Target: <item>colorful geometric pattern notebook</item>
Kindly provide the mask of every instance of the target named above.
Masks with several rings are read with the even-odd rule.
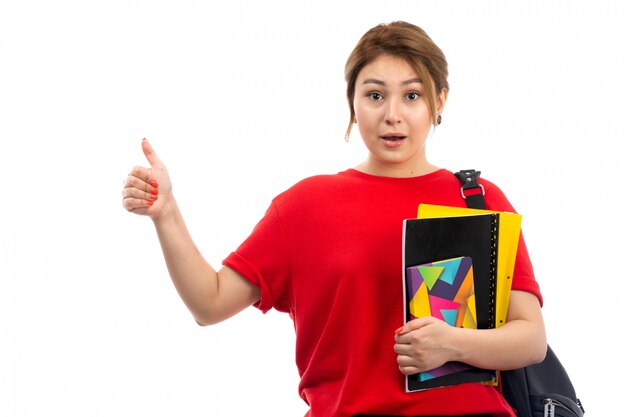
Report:
[[[410,318],[414,319],[419,317],[432,316],[445,321],[451,326],[476,329],[476,310],[472,261],[470,257],[459,257],[406,268],[407,292],[410,300],[409,304]],[[420,382],[468,369],[470,366],[457,362],[449,362],[438,368],[416,375]]]

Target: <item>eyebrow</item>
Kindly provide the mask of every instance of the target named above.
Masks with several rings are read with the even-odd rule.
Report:
[[[385,82],[380,80],[369,78],[371,79],[368,79],[364,80],[362,84],[374,84],[382,86],[385,86]],[[420,79],[418,78],[413,78],[415,79],[410,79],[402,82],[401,85],[404,86],[415,83],[419,83],[420,84],[422,83]]]

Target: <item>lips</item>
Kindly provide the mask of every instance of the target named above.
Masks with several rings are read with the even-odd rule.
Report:
[[[405,139],[407,139],[407,136],[397,132],[392,132],[380,136],[383,146],[387,149],[394,149],[401,148],[403,144]]]
[[[406,137],[405,135],[393,133],[394,134],[386,134],[381,136],[381,137],[383,140],[394,141],[399,141],[407,138]]]

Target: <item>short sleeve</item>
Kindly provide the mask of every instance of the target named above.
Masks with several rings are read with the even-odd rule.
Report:
[[[289,292],[289,264],[284,235],[276,206],[272,203],[263,217],[255,227],[250,235],[237,249],[224,259],[222,263],[238,272],[261,290],[261,300],[254,305],[264,313],[274,308],[280,311],[288,312],[290,307]]]
[[[533,269],[522,232],[520,236],[513,277],[512,290],[517,290],[529,292],[535,295],[538,299],[541,305],[543,306],[543,300],[538,283],[535,279]]]

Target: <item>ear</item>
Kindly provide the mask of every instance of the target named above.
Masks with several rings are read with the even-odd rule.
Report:
[[[444,108],[447,100],[448,94],[448,90],[444,88],[438,95],[437,98],[437,113],[439,114],[443,113]]]

